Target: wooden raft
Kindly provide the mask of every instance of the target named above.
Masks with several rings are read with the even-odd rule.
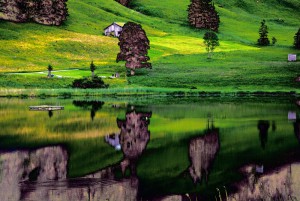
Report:
[[[58,110],[62,110],[65,108],[62,106],[52,106],[46,105],[42,105],[40,106],[29,106],[29,110],[40,111],[49,111]]]

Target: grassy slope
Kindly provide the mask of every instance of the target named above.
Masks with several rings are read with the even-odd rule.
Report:
[[[117,71],[121,73],[121,80],[106,80],[113,87],[137,87],[135,86],[189,88],[194,86],[201,90],[294,90],[300,86],[292,81],[297,75],[297,68],[300,63],[286,63],[287,54],[292,52],[299,53],[291,48],[293,37],[299,26],[298,21],[299,17],[300,3],[295,0],[273,0],[257,1],[245,0],[241,1],[233,0],[216,0],[215,4],[221,18],[220,33],[221,46],[217,49],[212,60],[206,59],[205,49],[202,42],[203,31],[196,30],[189,27],[186,20],[187,16],[186,8],[190,1],[186,0],[178,2],[171,0],[163,0],[158,3],[154,0],[133,0],[132,7],[139,12],[124,7],[112,0],[107,1],[101,0],[69,0],[68,4],[70,16],[65,24],[60,27],[49,27],[31,23],[21,24],[0,21],[0,72],[42,71],[50,63],[54,66],[55,70],[75,68],[87,70],[91,59],[98,66],[97,73],[101,75],[111,74]],[[149,53],[153,66],[153,70],[138,70],[137,76],[128,78],[128,86],[126,81],[124,63],[114,63],[118,50],[117,39],[102,36],[103,29],[113,21],[121,22],[134,21],[141,24],[146,31],[151,43],[151,49]],[[12,75],[5,76],[0,74],[1,79],[0,86],[20,87],[29,86],[39,87],[40,82],[46,89],[50,86],[56,88],[65,87],[72,81],[72,77],[78,77],[77,70],[74,75],[70,73],[70,77],[59,81],[54,81],[49,85],[43,77]],[[276,37],[279,41],[275,46],[260,48],[255,46],[258,35],[258,28],[262,19],[266,19],[269,27],[269,37]],[[87,75],[86,71],[82,71],[82,75]]]

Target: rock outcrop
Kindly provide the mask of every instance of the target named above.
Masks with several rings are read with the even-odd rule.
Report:
[[[0,19],[16,22],[24,22],[33,21],[41,24],[48,25],[54,25],[58,26],[62,24],[63,21],[65,21],[68,15],[68,11],[66,3],[67,0],[0,0]]]

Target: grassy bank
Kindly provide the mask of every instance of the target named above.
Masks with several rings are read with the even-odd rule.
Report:
[[[107,77],[117,72],[122,76],[118,79],[103,79],[112,88],[106,92],[123,90],[130,92],[139,91],[142,87],[143,91],[154,88],[162,93],[166,90],[170,91],[196,89],[200,91],[218,91],[223,92],[252,91],[297,91],[299,84],[293,80],[298,76],[299,62],[287,63],[287,54],[292,53],[300,55],[300,51],[292,49],[293,37],[299,27],[298,21],[300,14],[300,3],[295,0],[267,0],[263,2],[247,0],[240,1],[230,0],[226,1],[220,0],[215,1],[216,8],[220,15],[221,21],[219,33],[220,45],[216,50],[211,60],[207,58],[202,38],[205,31],[200,31],[189,27],[187,23],[187,6],[190,0],[184,0],[179,3],[171,0],[163,0],[159,2],[152,0],[134,0],[130,9],[123,7],[113,0],[107,1],[102,0],[98,1],[68,0],[68,6],[70,15],[62,27],[51,27],[30,23],[19,24],[8,22],[0,21],[0,88],[17,90],[33,88],[44,89],[62,89],[71,92],[70,85],[75,78],[89,75],[89,65],[92,59],[97,66],[96,74]],[[127,78],[124,63],[116,63],[115,59],[119,50],[117,38],[103,36],[103,29],[113,22],[126,22],[132,21],[142,24],[149,38],[151,48],[149,52],[153,68],[149,70],[137,70],[136,76]],[[269,38],[275,37],[278,41],[274,46],[264,47],[256,46],[261,19],[266,19],[269,30]],[[60,78],[47,79],[44,74],[35,73],[46,70],[48,64],[52,64],[55,70],[69,70],[64,72],[55,72]]]

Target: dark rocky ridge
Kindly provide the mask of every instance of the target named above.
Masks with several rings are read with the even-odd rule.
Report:
[[[66,20],[68,13],[67,5],[66,4],[67,0],[0,0],[0,19],[16,22],[24,22],[33,21],[41,24],[48,25],[54,25],[58,26],[62,24],[62,22]]]

